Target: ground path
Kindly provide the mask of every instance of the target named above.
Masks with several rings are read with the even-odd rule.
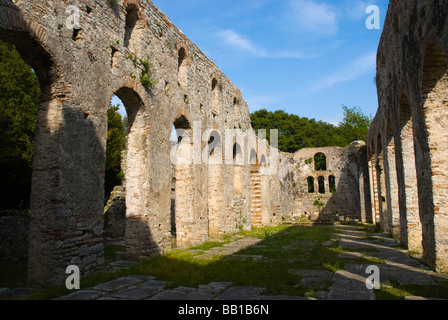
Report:
[[[81,290],[57,299],[66,300],[217,300],[346,300],[372,300],[376,299],[374,290],[369,290],[366,285],[366,279],[371,274],[366,272],[369,266],[377,266],[380,273],[380,280],[383,285],[387,285],[392,281],[401,285],[411,285],[431,287],[448,283],[448,276],[434,273],[418,261],[407,255],[405,251],[399,249],[397,243],[386,234],[367,232],[365,226],[345,225],[336,225],[330,241],[324,245],[330,245],[338,241],[339,246],[342,250],[338,255],[338,259],[347,259],[368,258],[371,263],[367,264],[346,263],[343,270],[332,272],[325,270],[310,270],[292,269],[288,271],[292,274],[299,275],[300,285],[312,288],[312,294],[303,297],[291,296],[271,296],[263,294],[264,288],[260,287],[253,287],[235,286],[230,282],[214,282],[194,288],[184,287],[178,287],[174,289],[166,289],[167,283],[159,280],[152,276],[145,276],[137,275],[124,277],[104,283],[88,289]],[[264,256],[237,254],[243,249],[256,246],[263,247],[262,240],[249,237],[247,238],[237,238],[225,245],[198,252],[197,259],[211,259],[216,256],[231,256],[237,259],[248,259],[261,260]],[[119,261],[111,266],[117,268],[126,266],[127,262]],[[427,297],[409,296],[405,299],[427,299]],[[312,249],[314,242],[309,240],[308,245]],[[0,296],[8,297],[9,292],[4,292]],[[11,298],[12,290],[9,294]]]

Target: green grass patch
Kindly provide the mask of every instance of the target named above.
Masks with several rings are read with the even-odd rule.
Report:
[[[448,299],[448,282],[441,282],[436,285],[431,286],[411,285],[401,285],[395,281],[389,281],[386,285],[382,285],[380,290],[375,290],[375,294],[376,300],[404,300],[405,297],[410,296],[416,296],[437,299]]]
[[[292,269],[338,270],[344,267],[337,257],[337,252],[321,245],[321,241],[328,241],[332,232],[331,227],[281,226],[277,227],[266,227],[249,231],[241,231],[237,235],[262,239],[264,240],[257,246],[249,247],[238,252],[237,255],[252,255],[263,256],[262,260],[238,259],[231,256],[227,257],[219,256],[212,259],[200,259],[185,251],[175,250],[164,255],[143,262],[131,269],[133,274],[151,275],[168,282],[168,288],[174,288],[180,286],[195,287],[217,281],[230,282],[239,286],[256,286],[266,288],[265,294],[280,295],[302,295],[310,288],[301,288],[296,286],[300,281],[300,277],[289,272]],[[222,246],[223,242],[210,242],[190,249],[205,250]]]

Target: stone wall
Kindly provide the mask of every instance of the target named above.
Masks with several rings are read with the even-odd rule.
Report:
[[[448,164],[447,160],[448,122],[448,75],[447,70],[448,38],[448,3],[443,1],[391,0],[388,11],[377,55],[377,82],[379,101],[379,109],[370,129],[367,142],[372,203],[366,203],[365,207],[372,210],[371,220],[378,223],[384,231],[389,232],[406,247],[415,252],[422,254],[423,259],[435,270],[448,271]]]
[[[8,213],[2,212],[0,214],[0,259],[6,259],[26,256],[28,254],[29,230],[29,215],[25,214],[19,214],[12,212]]]
[[[31,285],[59,285],[65,281],[67,265],[76,264],[84,275],[102,269],[104,263],[104,237],[122,235],[122,212],[114,222],[113,215],[104,215],[104,184],[107,129],[107,110],[113,95],[118,96],[125,105],[130,127],[123,165],[126,179],[120,196],[121,212],[125,201],[125,231],[126,255],[127,259],[142,260],[175,248],[186,248],[229,233],[277,223],[288,217],[306,214],[315,220],[369,219],[370,211],[359,206],[362,198],[367,204],[372,182],[366,183],[365,147],[356,143],[345,149],[331,148],[302,150],[294,155],[282,154],[251,130],[249,109],[239,89],[149,0],[119,0],[116,6],[104,0],[28,0],[16,1],[0,0],[0,39],[16,45],[23,59],[34,68],[41,84],[42,96],[38,115],[33,169],[29,240],[28,280]],[[327,169],[317,172],[313,168],[314,155],[320,152],[327,155]],[[178,143],[171,143],[171,131],[173,126],[180,132]],[[314,177],[314,193],[308,193],[308,177]],[[318,197],[324,203],[319,213],[314,203]],[[319,177],[323,178],[323,193],[319,194]],[[79,25],[73,24],[73,15],[79,13]],[[334,180],[335,193],[330,192],[330,178]],[[245,134],[227,134],[228,130]]]
[[[331,222],[343,220],[362,220],[361,211],[361,197],[359,180],[360,180],[363,164],[361,156],[366,150],[364,142],[354,142],[347,149],[334,147],[302,149],[292,155],[282,154],[279,171],[279,176],[281,188],[283,219],[307,219],[318,222]],[[319,153],[324,155],[324,167],[316,167],[316,157]]]
[[[250,130],[249,110],[238,88],[149,0],[120,0],[116,6],[102,0],[68,1],[32,0],[16,1],[0,0],[0,39],[15,44],[24,60],[34,68],[41,84],[42,98],[37,124],[31,202],[30,242],[28,279],[31,284],[59,284],[65,280],[65,268],[72,264],[78,265],[84,274],[100,270],[104,263],[103,229],[105,156],[107,125],[107,109],[114,94],[124,102],[130,123],[126,157],[126,252],[129,259],[142,259],[170,250],[172,246],[171,187],[173,176],[171,161],[171,129],[173,125],[188,132],[191,138],[190,145],[195,156],[199,155],[199,163],[176,167],[176,209],[175,213],[177,246],[184,247],[243,228],[250,229],[250,168],[246,157],[239,170],[239,182],[243,187],[239,195],[234,192],[235,165],[231,164],[208,165],[203,150],[210,149],[211,130],[218,132],[222,149],[232,141],[226,141],[225,129]],[[79,13],[79,25],[74,24],[73,15]],[[220,157],[216,151],[213,157]]]

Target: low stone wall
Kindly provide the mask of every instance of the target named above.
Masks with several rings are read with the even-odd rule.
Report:
[[[22,257],[28,255],[28,244],[29,222],[30,220],[29,215],[22,214],[8,213],[4,215],[0,215],[0,258],[18,257]]]

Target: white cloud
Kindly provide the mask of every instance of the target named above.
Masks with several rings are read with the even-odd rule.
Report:
[[[325,119],[323,121],[333,125],[338,126],[341,121],[342,123],[343,117],[344,119],[344,114],[338,114],[333,116],[332,116]]]
[[[312,0],[290,0],[287,5],[288,12],[287,15],[290,21],[297,31],[304,33],[309,33],[325,35],[332,35],[337,34],[339,27],[337,16],[337,8],[328,4],[319,2]]]
[[[370,72],[374,72],[376,68],[376,52],[371,52],[355,60],[349,65],[347,67],[325,77],[317,82],[312,88],[313,91],[317,91],[323,89],[332,87],[337,84],[341,83],[355,80],[361,76],[366,74]]]
[[[375,0],[359,0],[355,1],[351,0],[346,0],[344,5],[343,7],[344,15],[353,20],[359,20],[366,19],[367,15],[366,14],[366,8],[376,2]]]
[[[324,54],[321,53],[319,54],[304,54],[300,52],[292,50],[286,50],[270,51],[260,47],[255,44],[248,39],[236,32],[228,29],[229,30],[222,30],[217,33],[218,37],[222,39],[224,43],[230,46],[234,49],[246,52],[252,55],[260,58],[281,59],[293,58],[294,59],[310,59],[318,57]]]
[[[225,43],[234,47],[240,50],[246,51],[254,55],[259,56],[264,56],[267,54],[262,50],[258,49],[251,41],[245,38],[236,32],[232,30],[223,30],[218,32],[218,37],[220,37]]]

